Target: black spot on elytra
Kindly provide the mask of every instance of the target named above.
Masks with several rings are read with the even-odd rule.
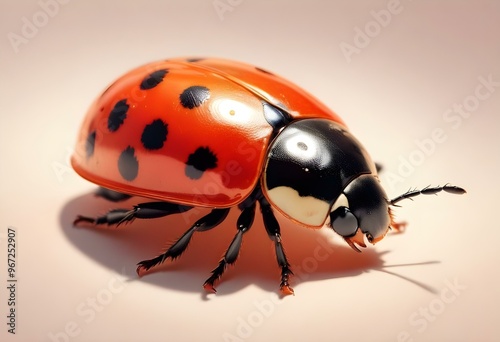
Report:
[[[256,70],[263,73],[270,75],[274,75],[274,74],[264,69],[257,67],[255,67]]]
[[[87,137],[85,146],[87,158],[91,157],[93,155],[94,151],[96,135],[96,131],[92,131]]]
[[[180,101],[183,107],[187,108],[192,109],[199,106],[204,102],[210,97],[210,93],[209,89],[203,86],[192,86],[185,89],[180,95]]]
[[[118,168],[121,175],[125,180],[130,181],[134,180],[137,176],[139,166],[138,161],[135,155],[135,150],[129,145],[120,155],[118,162]]]
[[[140,89],[142,90],[146,90],[151,89],[157,86],[158,84],[162,82],[165,76],[168,72],[168,70],[166,69],[162,69],[154,72],[150,74],[146,77],[143,80],[140,85]]]
[[[192,62],[190,63],[194,62],[196,62],[206,59],[204,58],[189,58],[185,60],[188,62]]]
[[[212,169],[217,167],[217,158],[215,154],[207,147],[199,147],[191,154],[190,154],[186,163],[186,168],[185,172],[188,177],[192,179],[199,179],[207,169]]]
[[[159,149],[163,147],[165,140],[166,142],[168,131],[168,125],[160,119],[156,119],[151,123],[145,126],[141,137],[141,141],[143,145],[146,149],[153,150]]]
[[[108,118],[108,129],[112,132],[114,132],[119,129],[119,128],[123,123],[127,116],[127,112],[129,108],[129,106],[126,101],[126,99],[122,99],[116,103],[113,109],[112,109]]]

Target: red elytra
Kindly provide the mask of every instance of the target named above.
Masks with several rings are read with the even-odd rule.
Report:
[[[329,119],[344,125],[340,118],[310,94],[282,78],[248,64],[219,59],[171,59],[145,65],[131,71],[113,83],[91,106],[80,131],[75,153],[70,161],[78,174],[92,182],[115,191],[196,206],[215,207],[228,207],[236,205],[248,197],[258,182],[273,129],[264,117],[262,101],[284,108],[296,119],[312,117]],[[197,151],[209,151],[216,156],[216,162],[209,165],[203,175],[186,175],[186,162]],[[140,141],[145,129],[155,122],[162,122],[166,129],[165,141],[151,150]],[[119,163],[121,155],[127,156],[128,151],[129,168],[133,168],[136,160],[138,170],[120,170]],[[194,102],[184,107],[180,100],[180,95],[196,86],[190,95]],[[124,117],[116,123],[110,122],[110,113],[113,109]],[[127,164],[127,157],[122,157],[122,165]],[[162,76],[158,71],[166,71]]]

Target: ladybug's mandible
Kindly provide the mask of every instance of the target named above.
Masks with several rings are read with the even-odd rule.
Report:
[[[100,217],[77,216],[75,224],[82,223],[117,225],[137,219],[151,219],[184,212],[196,207],[210,207],[211,212],[197,221],[164,253],[152,259],[139,262],[137,270],[139,276],[169,258],[174,259],[183,253],[195,232],[210,230],[223,222],[232,206],[242,210],[236,224],[237,232],[218,265],[204,284],[205,289],[215,292],[214,284],[222,275],[227,265],[236,262],[244,234],[252,226],[258,201],[266,230],[275,247],[278,265],[281,269],[280,289],[285,294],[293,294],[288,278],[293,274],[283,248],[280,228],[274,214],[275,209],[291,220],[308,227],[317,228],[328,226],[345,239],[352,248],[359,251],[357,246],[366,247],[364,237],[372,244],[382,239],[390,228],[399,228],[393,220],[390,207],[402,200],[421,194],[434,194],[443,190],[455,194],[466,193],[462,188],[450,185],[410,191],[389,201],[379,181],[376,167],[366,151],[338,116],[310,94],[288,81],[260,68],[229,60],[191,58],[187,59],[173,59],[148,64],[131,71],[112,83],[92,105],[81,128],[72,164],[77,173],[101,187],[97,194],[115,202],[134,195],[152,198],[151,202],[141,203],[130,209],[114,209]]]

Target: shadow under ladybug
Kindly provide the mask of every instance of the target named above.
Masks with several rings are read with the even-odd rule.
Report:
[[[114,272],[121,274],[130,282],[137,280],[137,275],[130,268],[141,256],[147,254],[153,249],[161,250],[173,242],[173,238],[182,235],[186,222],[193,221],[209,212],[209,208],[201,208],[183,214],[147,221],[127,222],[121,225],[106,225],[90,230],[74,229],[72,223],[77,212],[104,212],[117,205],[131,207],[146,200],[137,196],[116,204],[97,197],[93,192],[71,199],[60,212],[60,222],[64,233],[70,242],[83,253]],[[355,255],[347,245],[332,242],[332,235],[327,232],[319,233],[311,229],[303,229],[277,213],[277,218],[286,234],[286,244],[291,267],[295,272],[292,283],[296,286],[319,280],[358,276],[370,270],[381,270],[386,268],[381,252],[376,249],[370,249],[361,255]],[[199,280],[210,270],[234,236],[234,223],[239,215],[237,210],[232,210],[225,221],[212,231],[195,235],[185,253],[175,262],[167,262],[150,270],[151,276],[140,278],[144,282],[182,292],[198,292],[200,287]],[[228,295],[239,291],[250,285],[254,285],[266,291],[272,291],[276,288],[275,278],[276,268],[273,244],[268,237],[260,217],[256,217],[251,233],[246,235],[235,267],[228,267],[223,287],[218,290],[217,295]],[[94,228],[94,225],[81,223],[77,227]],[[201,295],[204,300],[209,292],[203,291]]]

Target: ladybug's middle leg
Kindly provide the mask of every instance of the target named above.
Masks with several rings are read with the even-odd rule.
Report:
[[[217,226],[225,220],[230,210],[228,207],[223,209],[214,209],[208,214],[201,218],[189,229],[172,245],[162,254],[152,259],[142,261],[138,263],[137,273],[140,277],[151,268],[163,262],[168,258],[175,259],[183,253],[187,247],[192,237],[193,233],[197,231],[201,232],[209,230]]]
[[[216,268],[212,270],[212,274],[205,282],[203,286],[207,291],[216,293],[214,286],[215,281],[219,280],[223,274],[228,264],[231,265],[235,263],[241,248],[243,234],[247,232],[251,227],[253,223],[255,215],[256,202],[254,201],[247,207],[243,208],[241,213],[237,221],[237,228],[238,230],[231,243],[227,249],[223,257]]]
[[[281,241],[280,227],[275,217],[271,206],[267,200],[263,196],[259,201],[260,206],[263,217],[264,224],[269,237],[274,242],[275,246],[276,255],[278,264],[281,268],[281,278],[280,289],[284,295],[294,294],[294,290],[290,287],[289,282],[289,276],[294,274],[293,273],[290,268],[290,265],[285,254]]]

